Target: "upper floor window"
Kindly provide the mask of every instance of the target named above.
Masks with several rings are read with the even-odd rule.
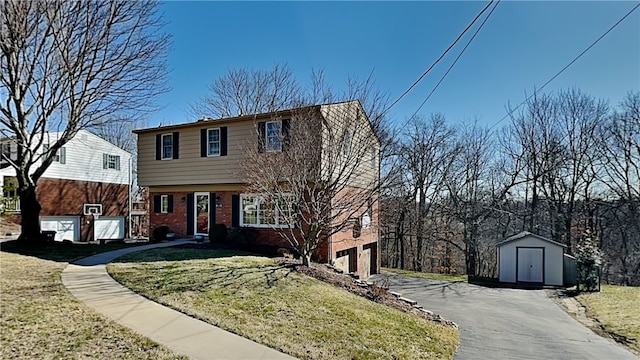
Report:
[[[172,134],[165,134],[163,135],[162,136],[162,159],[164,160],[173,158],[173,138]]]
[[[174,133],[162,134],[156,134],[156,160],[160,160],[179,159],[179,132],[172,132]]]
[[[107,169],[120,170],[120,156],[118,155],[105,154],[107,153],[103,154],[103,169]]]
[[[208,129],[207,134],[207,150],[208,148],[207,155],[210,156],[220,156],[221,143],[220,128],[215,129]]]
[[[66,151],[65,147],[62,147],[56,151],[55,155],[53,155],[53,162],[57,162],[61,164],[65,164],[66,162]],[[44,153],[48,152],[50,148],[49,144],[44,144],[43,147],[43,151]]]
[[[281,130],[281,121],[271,121],[266,123],[266,141],[265,143],[267,152],[275,152],[282,151]]]
[[[290,137],[291,119],[281,119],[283,120],[265,121],[258,122],[258,150],[260,153],[269,152],[279,152],[285,150],[290,144]]]
[[[7,143],[2,143],[2,149],[1,147],[2,155],[2,159],[10,159],[11,157],[11,143]]]

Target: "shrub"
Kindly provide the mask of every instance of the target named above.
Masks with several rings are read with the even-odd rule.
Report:
[[[167,235],[170,231],[169,227],[164,225],[155,228],[152,233],[152,237],[155,242],[160,242],[158,241],[166,240],[167,236]]]
[[[218,243],[223,242],[226,240],[228,233],[227,228],[225,224],[214,224],[209,230],[209,239],[211,243]]]
[[[578,273],[578,288],[580,288],[580,284],[584,284],[583,291],[599,291],[600,285],[600,268],[603,258],[602,253],[597,244],[598,239],[588,231],[584,234],[584,238],[577,244],[576,260]]]

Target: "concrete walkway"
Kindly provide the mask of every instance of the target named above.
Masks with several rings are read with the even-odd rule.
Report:
[[[69,265],[62,273],[62,282],[75,297],[100,313],[179,354],[185,355],[193,359],[295,359],[287,355],[270,348],[221,329],[149,300],[124,287],[111,278],[106,271],[106,264],[116,258],[129,253],[159,247],[174,246],[190,242],[185,240],[178,240],[173,242],[147,245],[122,249],[87,257]]]

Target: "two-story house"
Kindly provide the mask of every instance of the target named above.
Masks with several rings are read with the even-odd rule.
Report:
[[[150,234],[155,227],[166,225],[179,237],[206,236],[211,225],[223,224],[232,229],[250,229],[258,244],[280,247],[290,247],[289,243],[277,233],[278,213],[269,215],[270,210],[261,208],[260,194],[251,193],[247,185],[248,174],[242,164],[248,160],[247,149],[252,148],[264,153],[287,151],[286,138],[293,122],[300,120],[295,116],[299,109],[220,119],[205,119],[182,124],[143,129],[134,131],[138,136],[138,183],[149,188],[149,218]],[[354,227],[333,233],[322,240],[322,245],[315,251],[315,260],[322,262],[329,262],[347,272],[354,272],[364,277],[379,271],[377,203],[372,200],[368,208],[363,208],[353,223]],[[358,100],[344,103],[321,105],[304,108],[321,118],[322,129],[317,130],[318,139],[322,139],[328,132],[328,127],[345,125],[352,129],[350,135],[344,139],[345,143],[356,135],[375,139],[367,153],[373,156],[362,162],[363,171],[353,178],[354,186],[358,186],[359,176],[379,180],[379,157],[380,143]],[[319,159],[321,168],[327,160]],[[321,159],[329,152],[323,150]]]
[[[37,197],[42,208],[40,218],[42,230],[56,230],[55,240],[86,241],[104,239],[121,239],[125,237],[128,224],[131,171],[131,154],[87,130],[81,130],[58,151],[54,160],[37,183]],[[10,200],[5,201],[5,213],[19,218],[20,214],[19,202],[15,190],[17,183],[15,170],[4,158],[0,162],[0,185],[4,190],[2,195]],[[17,144],[10,139],[3,139],[2,144],[3,156],[13,159],[17,159]],[[58,138],[59,133],[51,132],[46,134],[42,144],[45,149]],[[102,214],[94,218],[89,211],[98,211]]]

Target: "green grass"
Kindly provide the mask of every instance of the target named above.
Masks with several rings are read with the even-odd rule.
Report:
[[[3,243],[0,255],[0,291],[1,295],[0,308],[0,358],[7,359],[184,359],[161,346],[136,334],[98,314],[74,298],[62,284],[60,276],[68,261],[83,256],[114,249],[117,245],[75,245],[34,249],[24,248],[12,243]],[[47,260],[53,257],[59,261]]]
[[[383,271],[391,272],[397,274],[410,277],[426,279],[447,281],[456,282],[467,282],[467,275],[453,274],[447,274],[431,273],[419,272],[407,270],[391,268],[383,268]]]
[[[602,291],[598,293],[583,293],[577,296],[578,301],[585,307],[587,316],[597,319],[604,327],[607,332],[623,336],[629,341],[623,342],[631,351],[640,356],[640,287],[629,287],[609,285],[602,285]]]
[[[457,330],[373,302],[275,263],[270,259],[253,256],[226,256],[215,250],[154,249],[143,252],[130,254],[107,266],[111,275],[126,286],[154,300],[255,341],[303,359],[451,359],[458,343]],[[200,257],[193,260],[174,261],[194,256]],[[208,259],[202,259],[204,253],[210,254]]]

